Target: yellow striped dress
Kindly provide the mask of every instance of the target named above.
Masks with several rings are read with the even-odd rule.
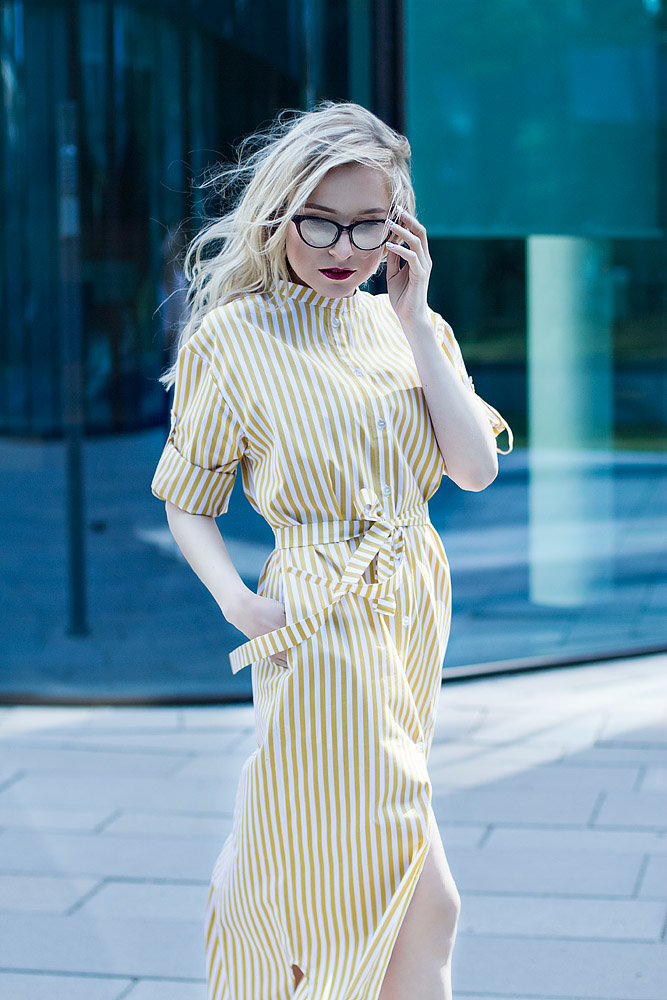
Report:
[[[231,830],[213,870],[205,930],[209,1000],[376,1000],[395,941],[427,854],[434,821],[427,764],[451,612],[449,569],[442,543],[429,520],[427,505],[444,472],[412,353],[387,296],[358,291],[349,298],[329,299],[304,286],[284,282],[272,293],[244,297],[209,312],[201,328],[180,351],[170,434],[152,484],[154,494],[193,514],[224,514],[239,461],[246,496],[275,532],[275,547],[261,573],[258,591],[285,603],[287,626],[240,646],[230,656],[233,671],[251,664],[257,747],[242,769]],[[431,313],[435,333],[447,357],[473,392],[453,332],[439,315]],[[496,434],[507,426],[494,409],[486,407]],[[286,649],[286,668],[270,657]],[[295,990],[293,964],[305,973]]]

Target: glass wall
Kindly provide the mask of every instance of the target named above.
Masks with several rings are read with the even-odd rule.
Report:
[[[57,120],[63,101],[75,101],[79,133],[81,244],[81,297],[83,306],[86,430],[93,433],[139,429],[163,421],[167,398],[154,377],[169,357],[183,299],[182,277],[174,260],[203,213],[202,192],[194,187],[206,166],[229,154],[231,144],[281,107],[299,105],[301,99],[300,28],[298,5],[291,3],[253,3],[253,17],[247,4],[209,4],[204,24],[199,4],[127,4],[96,0],[77,4],[26,2],[0,3],[4,123],[0,139],[0,230],[2,234],[0,325],[5,333],[0,358],[0,430],[5,433],[56,435],[61,432],[61,360],[58,306]]]
[[[664,9],[659,0],[534,0],[352,0],[331,6],[316,0],[162,0],[0,1],[0,535],[0,697],[110,699],[247,698],[251,672],[231,676],[226,653],[241,640],[178,554],[149,483],[164,442],[169,402],[157,379],[173,351],[185,294],[178,254],[216,200],[198,186],[204,169],[229,155],[233,143],[270,119],[278,108],[305,106],[318,97],[355,98],[410,134],[420,215],[429,229],[434,266],[430,302],[455,328],[478,392],[508,417],[517,442],[491,489],[472,495],[445,481],[430,507],[453,566],[454,618],[445,674],[496,664],[558,662],[664,646],[667,603],[667,241],[664,225]],[[222,531],[241,574],[251,587],[272,545],[272,533],[249,508],[238,483]],[[73,408],[61,387],[73,385],[64,346],[72,343],[63,283],[64,242],[79,219],[78,280],[70,289],[80,307],[82,411],[78,437],[62,420]],[[59,122],[65,102],[73,102],[78,126],[79,198],[74,207],[61,190]]]
[[[295,0],[254,0],[253,4],[191,0],[152,2],[0,0],[0,403],[0,691],[30,698],[177,696],[249,690],[249,677],[231,682],[224,652],[237,641],[172,548],[162,505],[150,496],[150,480],[166,434],[169,398],[157,380],[173,352],[184,302],[184,283],[179,254],[206,214],[216,212],[215,196],[199,186],[205,169],[229,156],[233,144],[283,108],[303,106],[306,85],[316,68],[305,47],[306,14],[316,6]],[[73,102],[78,134],[78,198],[59,189],[59,163],[65,151],[58,125],[67,102]],[[61,270],[76,219],[76,280],[69,289],[81,312],[81,357],[65,355],[64,345],[72,341]],[[84,392],[80,427],[63,441],[63,415],[74,407],[63,394],[73,364]],[[250,529],[244,513],[236,531],[245,539]]]
[[[478,496],[442,489],[433,510],[453,563],[455,617],[446,666],[453,672],[468,665],[501,661],[559,661],[661,647],[667,642],[667,286],[664,198],[665,13],[660,2],[588,0],[573,4],[449,0],[444,4],[406,3],[408,127],[415,158],[415,179],[422,216],[433,238],[434,275],[433,304],[453,323],[478,390],[507,416],[518,438],[514,454],[501,460],[501,473],[493,488]]]

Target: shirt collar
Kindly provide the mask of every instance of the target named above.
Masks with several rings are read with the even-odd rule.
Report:
[[[292,282],[279,279],[273,296],[278,302],[286,300],[298,301],[311,306],[318,310],[324,311],[330,315],[341,315],[348,314],[358,308],[361,296],[357,288],[351,296],[343,297],[330,297],[324,296],[307,286]]]

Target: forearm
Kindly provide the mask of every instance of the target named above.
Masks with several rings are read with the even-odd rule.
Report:
[[[409,338],[438,445],[444,460],[448,476],[461,488],[474,491],[482,490],[495,479],[498,469],[497,452],[494,434],[482,403],[465,385],[436,338],[431,324],[427,320],[412,332]]]
[[[247,589],[233,563],[214,518],[202,515],[191,514],[166,501],[167,520],[172,534],[181,552],[195,573],[214,598],[225,617],[229,620],[234,617],[234,609]]]

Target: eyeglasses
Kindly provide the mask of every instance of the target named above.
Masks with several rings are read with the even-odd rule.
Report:
[[[326,248],[334,245],[344,231],[349,233],[351,243],[358,249],[367,251],[378,249],[389,239],[390,231],[385,221],[376,220],[362,221],[345,226],[334,221],[319,217],[296,215],[292,219],[301,238],[306,244],[314,248]]]

